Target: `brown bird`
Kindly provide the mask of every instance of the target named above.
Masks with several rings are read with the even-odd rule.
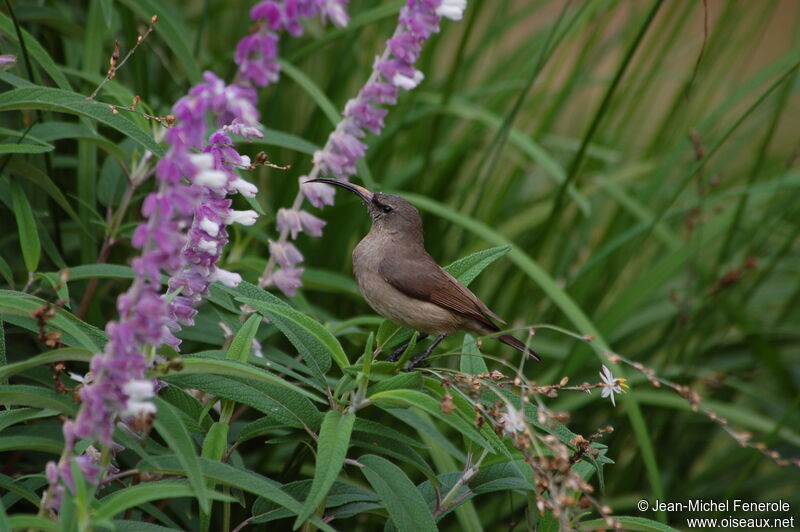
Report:
[[[399,196],[370,191],[358,185],[335,180],[318,178],[308,181],[340,186],[358,195],[366,205],[372,220],[371,230],[353,250],[353,269],[361,294],[375,311],[395,323],[422,333],[421,338],[431,335],[437,336],[430,346],[421,354],[412,360],[407,369],[411,369],[428,356],[446,336],[462,329],[484,335],[495,333],[501,330],[492,320],[506,323],[493,312],[471,291],[437,264],[424,248],[422,221],[418,211],[411,203]],[[540,361],[539,356],[518,339],[507,334],[497,337],[500,341]],[[388,359],[393,361],[407,348],[407,343],[396,350]]]

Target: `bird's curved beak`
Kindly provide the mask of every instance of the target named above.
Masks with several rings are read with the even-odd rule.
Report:
[[[337,186],[344,188],[357,195],[368,205],[371,201],[374,194],[365,188],[355,184],[337,180],[324,178],[316,178],[304,182],[303,184],[312,183],[322,183]]]

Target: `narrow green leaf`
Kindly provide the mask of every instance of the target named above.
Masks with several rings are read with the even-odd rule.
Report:
[[[192,357],[181,357],[181,369],[171,370],[169,375],[178,375],[205,374],[229,376],[250,379],[285,388],[315,400],[319,400],[317,396],[265,370],[241,362],[223,359]]]
[[[478,432],[476,428],[456,412],[448,414],[443,413],[438,402],[432,397],[422,392],[414,390],[390,390],[371,395],[371,399],[376,405],[388,408],[399,405],[421,409],[452,427],[457,431],[476,444],[493,453],[494,449]]]
[[[265,136],[261,139],[255,139],[247,144],[255,146],[276,146],[285,148],[299,152],[311,155],[320,148],[316,145],[300,137],[281,131],[268,128],[264,128],[263,132]]]
[[[2,503],[2,499],[0,499],[0,530],[5,531],[12,531],[11,525],[8,520],[8,517],[5,508],[4,504]]]
[[[41,254],[41,245],[38,234],[34,215],[27,198],[24,192],[17,182],[11,181],[10,186],[15,219],[17,224],[21,249],[26,268],[30,272],[36,272]]]
[[[276,421],[295,428],[317,430],[322,420],[322,415],[308,398],[284,387],[251,380],[228,378],[218,375],[197,374],[165,378],[168,382],[177,384],[183,388],[194,388],[239,403],[248,405],[265,414],[270,418]]]
[[[211,427],[203,441],[201,456],[213,460],[219,461],[225,453],[227,442],[227,436],[229,427],[227,423],[221,422],[215,422]]]
[[[427,504],[417,488],[400,468],[383,458],[376,455],[368,455],[358,458],[359,462],[363,465],[362,472],[381,500],[398,530],[421,532],[438,530],[435,521]]]
[[[191,497],[197,495],[193,487],[183,482],[169,480],[171,481],[153,481],[127,487],[101,499],[99,507],[95,510],[94,518],[98,520],[109,519],[129,509],[150,501],[183,497]],[[223,500],[234,501],[236,499],[209,491],[210,496],[216,500]]]
[[[10,267],[4,258],[0,255],[0,273],[3,277],[9,286],[13,288],[14,284],[13,274]]]
[[[0,404],[25,406],[50,409],[69,415],[73,415],[77,410],[77,405],[68,397],[57,393],[53,390],[39,386],[23,385],[0,385]]]
[[[656,532],[679,532],[678,530],[662,523],[645,518],[622,516],[611,516],[616,520],[620,522],[623,526],[624,530],[629,531]],[[603,528],[607,528],[604,519],[593,519],[595,520],[585,521],[580,523],[581,527],[586,530],[593,530]]]
[[[105,343],[105,336],[103,332],[80,320],[70,313],[61,309],[57,309],[55,317],[48,322],[49,326],[66,333],[62,338],[62,342],[71,346],[76,346],[96,352],[100,351]],[[34,320],[30,317],[30,313],[45,303],[42,299],[20,292],[0,290],[0,312],[6,313],[5,319],[16,324],[22,323],[29,329],[34,331],[38,329]]]
[[[270,500],[292,511],[295,516],[299,514],[302,506],[298,501],[283,491],[279,483],[248,470],[239,469],[228,464],[201,458],[200,463],[204,475],[220,484],[231,486]],[[171,457],[151,457],[140,469],[142,470],[176,474],[183,474],[182,467],[177,459]],[[316,527],[329,532],[333,532],[332,528],[316,516],[312,516],[310,520]]]
[[[462,351],[459,358],[460,366],[460,371],[469,375],[476,375],[488,373],[488,368],[473,336],[469,334],[465,334],[462,346]]]
[[[241,302],[249,305],[269,318],[272,323],[290,340],[309,366],[324,383],[324,374],[330,369],[331,358],[342,368],[348,366],[349,362],[339,341],[323,326],[308,316],[285,305],[277,305],[246,298],[237,298]]]
[[[22,436],[0,436],[0,452],[5,452],[13,450],[20,450],[37,451],[57,455],[61,455],[63,448],[63,442],[44,437],[26,435]]]
[[[13,89],[0,94],[0,111],[7,110],[41,109],[71,114],[92,119],[115,129],[124,135],[139,143],[142,147],[158,156],[163,155],[163,149],[155,142],[150,134],[143,131],[132,122],[121,115],[115,114],[104,104],[94,101],[87,101],[85,96],[66,90],[38,86]]]
[[[36,154],[45,153],[53,150],[55,148],[50,145],[44,145],[20,143],[15,143],[11,144],[0,144],[0,154]]]
[[[194,445],[186,428],[182,423],[179,416],[172,405],[158,397],[154,397],[157,408],[157,414],[153,425],[167,443],[170,449],[174,451],[183,468],[202,511],[206,512],[210,511],[210,502]]]
[[[151,15],[158,15],[158,20],[155,30],[175,55],[178,60],[174,63],[179,65],[185,70],[190,82],[195,83],[201,80],[201,71],[194,54],[192,52],[187,40],[190,33],[183,23],[182,17],[172,11],[171,6],[154,0],[121,0],[141,18],[143,23],[149,23]]]
[[[261,316],[257,314],[252,314],[241,327],[235,336],[227,352],[226,358],[246,363],[248,359],[254,337],[262,320]]]
[[[51,143],[58,140],[69,139],[84,141],[94,144],[118,161],[123,161],[126,157],[125,151],[118,145],[83,123],[60,121],[48,121],[35,124],[31,129],[28,137],[32,136],[45,143]]]
[[[15,424],[24,423],[31,420],[56,416],[59,413],[54,410],[42,410],[34,408],[17,408],[13,409],[0,411],[0,433],[6,428]]]
[[[58,532],[61,530],[58,523],[46,518],[30,514],[17,514],[9,517],[10,528],[5,530],[38,530]]]
[[[53,60],[38,40],[31,35],[26,29],[20,28],[21,33],[25,41],[25,45],[32,60],[40,65],[60,88],[69,90],[71,87],[69,82],[59,66]],[[4,13],[0,13],[0,32],[12,42],[19,44],[17,33],[12,19]]]
[[[7,371],[8,366],[7,361],[6,349],[5,332],[5,327],[1,314],[0,317],[0,385],[6,384],[8,380],[7,375],[2,374]]]
[[[227,448],[227,436],[229,428],[228,423],[222,422],[215,422],[209,430],[203,442],[201,452],[201,457],[216,461],[220,461],[224,455]],[[210,525],[211,513],[201,512],[199,517],[200,519],[200,527],[202,532],[208,532]],[[206,479],[206,485],[209,490],[214,490],[215,484],[214,480]]]
[[[332,410],[325,415],[321,427],[317,449],[317,457],[314,476],[310,492],[294,525],[295,530],[313,513],[324,499],[342,469],[349,445],[354,422],[356,418],[354,413],[348,412],[343,414],[339,411]]]

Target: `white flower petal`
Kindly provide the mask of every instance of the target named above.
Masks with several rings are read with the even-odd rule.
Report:
[[[228,176],[225,172],[218,170],[204,170],[195,175],[194,180],[195,185],[208,186],[214,188],[219,188],[225,186],[228,180]]]
[[[219,268],[217,268],[210,276],[211,281],[217,281],[229,287],[233,288],[239,285],[242,280],[241,276],[237,273],[226,270]]]
[[[230,225],[234,223],[237,223],[248,226],[255,224],[259,214],[253,210],[247,210],[239,211],[233,210],[225,217],[225,224]]]
[[[212,153],[197,153],[195,154],[190,154],[189,158],[192,164],[200,171],[213,169],[214,163],[214,159]]]
[[[208,218],[203,218],[200,222],[200,228],[210,236],[215,237],[218,235],[220,227],[219,224]]]
[[[254,197],[258,194],[258,189],[254,184],[250,183],[239,177],[230,183],[231,187],[241,194],[246,197]]]

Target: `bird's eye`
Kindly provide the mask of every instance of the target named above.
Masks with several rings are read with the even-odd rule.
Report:
[[[392,207],[388,205],[384,205],[383,207],[382,205],[382,211],[385,213],[390,213],[393,209]]]

